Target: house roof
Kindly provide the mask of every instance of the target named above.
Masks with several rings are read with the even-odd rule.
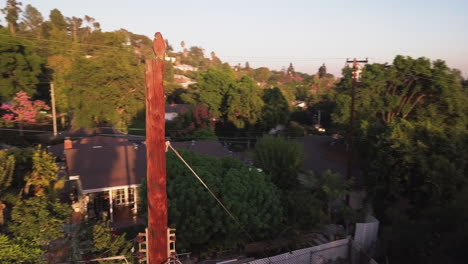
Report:
[[[346,176],[347,170],[347,154],[344,145],[335,143],[332,137],[326,136],[307,136],[295,139],[298,143],[302,145],[304,150],[304,160],[302,170],[307,171],[313,171],[318,173],[322,173],[327,170],[331,170],[339,173],[343,176]],[[362,173],[356,168],[354,168],[353,173],[354,177],[359,175]]]
[[[64,150],[64,144],[52,146],[49,150],[56,156],[64,155],[67,166],[67,171],[69,176],[79,176],[83,190],[85,191],[104,189],[113,187],[140,184],[142,177],[146,177],[146,145],[134,143],[125,138],[119,137],[112,137],[96,136],[73,141],[73,148]],[[222,144],[217,141],[203,140],[205,141],[172,142],[173,148],[191,150],[197,153],[217,157],[233,156]]]
[[[171,145],[175,148],[180,150],[183,149],[187,150],[191,150],[197,153],[217,157],[228,157],[232,156],[232,153],[220,143],[218,141],[208,140],[203,140],[199,141],[193,141],[175,142],[171,142]]]
[[[68,174],[71,176],[79,175],[83,190],[100,189],[121,186],[140,184],[141,178],[146,175],[146,148],[136,145],[123,138],[117,138],[97,136],[83,139],[73,142],[73,148],[64,150],[67,166]]]
[[[188,104],[166,104],[165,107],[165,113],[182,113],[180,112],[184,111],[188,110],[189,106]]]

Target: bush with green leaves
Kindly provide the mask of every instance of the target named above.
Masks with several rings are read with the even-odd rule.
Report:
[[[93,233],[92,237],[93,245],[96,250],[99,254],[104,254],[108,256],[126,256],[130,258],[132,243],[126,239],[126,234],[118,235],[113,233],[111,229],[109,221],[103,221],[96,223],[93,227]]]
[[[248,167],[239,161],[229,158],[214,158],[194,153],[190,151],[181,151],[180,153],[234,216],[237,220],[233,220],[220,206],[183,163],[172,153],[167,154],[167,186],[169,217],[169,225],[177,230],[177,245],[180,250],[192,250],[198,248],[210,249],[217,248],[235,248],[249,242],[249,238],[246,232],[254,239],[264,239],[274,236],[283,220],[283,212],[278,190],[270,181],[268,176],[254,168]],[[144,204],[146,204],[146,184],[143,184],[140,194]]]
[[[273,183],[282,189],[290,189],[298,186],[299,184],[297,177],[302,165],[304,158],[302,146],[295,142],[279,137],[265,136],[259,140],[256,144],[254,152],[254,165],[257,167],[262,169],[266,174],[270,176]]]

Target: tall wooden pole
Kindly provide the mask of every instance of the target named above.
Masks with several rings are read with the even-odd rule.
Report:
[[[164,64],[164,57],[166,45],[162,36],[159,32],[154,35],[153,48],[157,58],[146,61],[146,136],[147,158],[147,176],[148,222],[148,247],[147,255],[149,264],[160,264],[166,262],[168,257],[167,252],[167,208],[166,185],[165,120],[165,110],[163,80]]]
[[[348,149],[347,172],[347,178],[349,181],[352,177],[353,157],[353,138],[354,134],[355,112],[355,98],[356,88],[358,84],[361,80],[360,72],[358,63],[367,63],[369,59],[362,60],[358,60],[355,58],[352,60],[347,60],[347,63],[353,63],[352,83],[351,98],[350,119],[348,135]]]
[[[353,76],[352,80],[351,101],[350,118],[348,136],[348,149],[347,170],[347,178],[349,181],[352,177],[352,168],[353,152],[352,154],[353,148],[352,149],[353,141],[354,127],[355,115],[355,89],[357,84],[356,75],[355,73],[357,69],[357,62],[356,58],[354,58],[353,63]]]
[[[56,112],[55,99],[55,95],[54,84],[52,83],[50,83],[51,102],[52,106],[52,110],[53,128],[53,136],[56,137],[57,135],[57,127]]]

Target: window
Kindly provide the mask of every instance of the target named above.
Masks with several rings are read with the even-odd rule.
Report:
[[[121,189],[113,190],[113,197],[117,205],[122,205],[134,203],[135,199],[135,190],[134,188],[133,188],[126,189]]]
[[[129,203],[133,203],[134,201],[134,196],[135,198],[134,193],[135,189],[133,188],[129,188],[128,191],[128,201]]]
[[[126,189],[120,189],[116,190],[116,203],[119,205],[124,204],[126,203],[125,190]]]

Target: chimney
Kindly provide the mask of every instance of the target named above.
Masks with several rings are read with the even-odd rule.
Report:
[[[72,140],[68,137],[66,137],[64,141],[64,150],[71,149],[73,148],[73,144]]]

